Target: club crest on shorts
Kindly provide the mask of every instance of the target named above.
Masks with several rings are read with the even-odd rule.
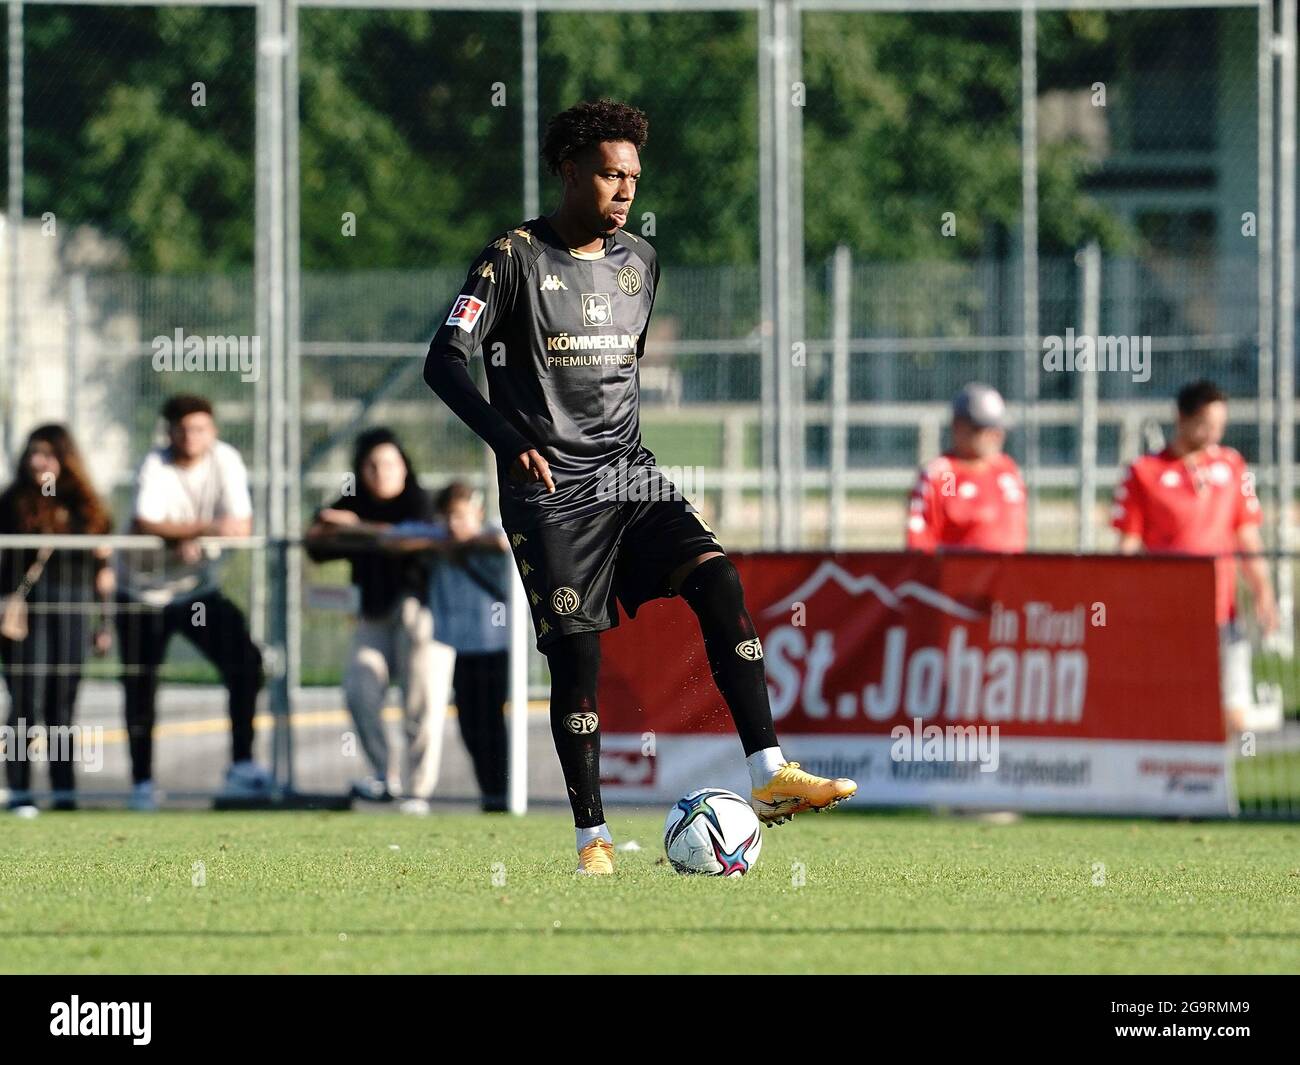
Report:
[[[566,586],[555,590],[551,599],[551,607],[556,614],[565,615],[573,613],[580,606],[580,598],[574,589]]]
[[[621,290],[628,296],[634,296],[642,289],[642,281],[640,273],[633,267],[629,266],[619,270],[617,274],[617,282]]]
[[[739,656],[748,661],[757,661],[763,659],[763,653],[760,641],[758,637],[744,641],[736,645],[735,651]]]
[[[564,725],[567,730],[576,735],[588,735],[594,733],[598,727],[598,715],[594,712],[580,712],[567,715],[564,719]]]

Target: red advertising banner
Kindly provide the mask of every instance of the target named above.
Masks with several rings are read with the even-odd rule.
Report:
[[[1230,805],[1224,723],[1220,707],[1213,562],[1206,559],[1051,555],[754,553],[733,555],[760,638],[774,716],[786,756],[833,771],[836,766],[869,775],[861,795],[879,802],[951,802],[1061,810],[1227,812]],[[604,637],[600,711],[608,753],[602,768],[613,798],[674,798],[678,786],[703,786],[690,773],[725,772],[732,781],[741,755],[728,710],[714,687],[695,617],[680,599],[654,602]],[[943,745],[921,746],[948,730],[985,743],[983,764],[947,765]]]

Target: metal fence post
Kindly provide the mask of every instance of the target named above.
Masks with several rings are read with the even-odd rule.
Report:
[[[1278,186],[1277,351],[1278,487],[1279,502],[1277,547],[1280,553],[1277,577],[1281,637],[1287,642],[1285,654],[1292,655],[1294,602],[1291,553],[1293,544],[1291,512],[1294,500],[1295,400],[1295,235],[1297,85],[1296,87],[1297,0],[1280,0],[1279,15],[1281,23],[1278,106],[1279,133],[1277,182]]]
[[[22,0],[11,0],[8,10],[7,115],[8,154],[7,165],[7,201],[4,231],[8,256],[8,292],[6,344],[3,372],[2,409],[0,413],[2,441],[6,460],[13,454],[15,401],[17,381],[17,365],[22,343],[20,320],[23,308],[22,287],[22,247],[24,204],[24,126],[23,72],[24,64],[23,8]]]
[[[1098,374],[1086,372],[1081,375],[1080,397],[1081,401],[1079,435],[1079,522],[1077,543],[1080,551],[1094,551],[1096,546],[1095,512],[1097,487],[1098,407]],[[1099,246],[1093,241],[1080,252],[1081,278],[1080,304],[1082,311],[1081,325],[1084,336],[1098,337],[1100,331],[1101,259]]]
[[[849,400],[850,295],[852,280],[852,255],[846,245],[838,245],[833,260],[832,291],[833,319],[828,421],[830,426],[828,468],[829,474],[827,543],[835,551],[843,548],[844,477],[847,470],[847,407]]]
[[[525,591],[516,566],[509,567],[509,615],[510,637],[509,646],[508,785],[508,812],[521,815],[527,812],[528,798],[527,774],[528,754],[528,627],[530,623]]]
[[[1038,541],[1039,514],[1038,497],[1040,474],[1039,435],[1037,409],[1040,344],[1038,296],[1039,290],[1038,235],[1037,44],[1036,0],[1025,0],[1021,15],[1022,234],[1023,320],[1023,400],[1025,443],[1025,476],[1028,493],[1028,529],[1030,546],[1036,546]]]
[[[1274,311],[1273,170],[1275,159],[1274,101],[1273,14],[1274,0],[1260,0],[1257,17],[1258,41],[1258,142],[1257,175],[1258,185],[1256,222],[1258,261],[1257,401],[1256,406],[1257,426],[1258,468],[1267,478],[1272,501],[1278,503],[1274,442],[1275,423]],[[1272,542],[1276,545],[1276,523]]]
[[[283,0],[285,49],[283,63],[284,195],[285,199],[284,222],[285,241],[284,328],[286,455],[286,535],[299,542],[302,533],[301,380],[301,287],[298,93],[299,73],[297,0]],[[287,554],[285,573],[288,616],[286,639],[286,665],[288,689],[291,699],[301,686],[302,588],[303,553],[297,548]],[[284,729],[292,730],[287,706]],[[292,763],[288,775],[292,779]]]
[[[289,530],[290,470],[289,430],[295,423],[289,386],[296,378],[289,372],[288,237],[289,186],[286,135],[286,56],[291,52],[289,0],[262,0],[257,9],[257,221],[256,278],[257,318],[267,378],[267,529],[273,548],[266,552],[268,595],[267,637],[272,669],[268,692],[270,710],[275,720],[272,767],[278,787],[292,790],[292,768],[290,727],[290,641],[293,628],[287,535]]]

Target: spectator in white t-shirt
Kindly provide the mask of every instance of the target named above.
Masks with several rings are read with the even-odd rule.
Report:
[[[215,563],[219,552],[201,547],[198,536],[250,536],[252,525],[252,509],[246,469],[237,449],[219,440],[210,402],[199,395],[176,395],[161,408],[171,443],[150,453],[140,467],[130,531],[160,537],[168,542],[164,550],[122,552],[117,623],[121,648],[126,718],[134,784],[132,809],[156,808],[152,760],[152,742],[158,674],[170,636],[179,632],[216,666],[227,689],[232,732],[232,763],[226,775],[227,793],[245,795],[264,793],[272,785],[269,773],[253,761],[254,707],[262,682],[262,656],[250,637],[244,613],[219,590]]]

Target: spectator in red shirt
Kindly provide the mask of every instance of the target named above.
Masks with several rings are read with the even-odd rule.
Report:
[[[922,468],[910,500],[907,528],[907,549],[933,552],[939,547],[1009,553],[1024,552],[1027,541],[1026,502],[1025,488],[1017,463],[1002,451],[1005,440],[1006,410],[1002,396],[990,386],[971,382],[953,399],[952,446],[949,451]]]
[[[1178,394],[1174,441],[1161,452],[1142,456],[1132,463],[1125,481],[1116,490],[1111,524],[1120,534],[1119,550],[1125,554],[1148,552],[1215,556],[1216,562],[1215,617],[1220,629],[1223,703],[1230,725],[1240,730],[1252,701],[1249,645],[1235,616],[1236,551],[1249,555],[1242,568],[1254,599],[1255,615],[1263,633],[1277,629],[1276,607],[1259,531],[1261,513],[1252,478],[1240,453],[1220,444],[1227,422],[1226,395],[1207,379],[1184,385]]]

